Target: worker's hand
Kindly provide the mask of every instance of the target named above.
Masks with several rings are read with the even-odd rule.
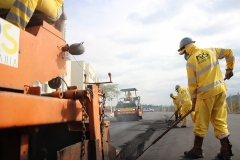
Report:
[[[192,111],[195,111],[195,108],[196,102],[193,102],[192,105]]]
[[[227,79],[228,81],[233,75],[232,69],[226,69],[224,81],[225,80]]]

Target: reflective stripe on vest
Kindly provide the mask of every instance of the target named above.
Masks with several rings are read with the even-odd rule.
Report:
[[[218,59],[222,59],[224,55],[225,50],[223,49],[222,48]]]
[[[9,20],[10,20],[19,24],[23,27],[25,28],[30,18],[32,17],[33,13],[30,9],[21,2],[17,0],[16,0],[13,5],[15,8],[24,13],[27,15],[28,19],[27,21],[25,20],[21,17],[15,13],[10,11],[7,16],[6,18]]]
[[[192,100],[194,98],[196,98],[196,94],[192,94],[191,96]]]
[[[187,66],[195,71],[196,71],[196,67],[193,65],[187,62]]]
[[[20,24],[24,29],[26,27],[27,23],[27,22],[20,17],[13,13],[9,12],[7,16],[7,19],[17,23]]]
[[[212,50],[216,58],[217,59],[218,59],[217,56],[216,52],[214,48],[210,48],[210,50]]]
[[[234,60],[236,59],[234,58],[236,57],[232,56],[228,58],[227,57],[226,62],[228,62]]]
[[[196,82],[197,79],[195,78],[190,78],[189,77],[188,82]]]
[[[216,61],[210,64],[201,70],[197,72],[196,73],[196,78],[190,78],[189,77],[188,82],[192,83],[190,82],[195,82],[197,81],[197,77],[201,76],[201,75],[217,65],[219,65],[219,61],[218,63],[216,52],[215,49],[211,48],[209,48],[213,51],[214,55],[215,53]],[[212,83],[202,87],[197,88],[197,93],[204,91],[213,87],[219,84],[224,82],[223,80],[219,80],[217,81],[216,81]],[[196,71],[196,67],[193,65],[189,63],[187,63],[188,68],[189,67],[195,71]],[[192,94],[191,97],[192,98],[196,98],[196,94]],[[223,53],[221,49],[221,54],[225,53],[224,52],[224,51],[223,49]]]
[[[224,83],[224,80],[218,80],[210,84],[203,87],[197,88],[197,93],[204,91],[215,86],[219,84]]]
[[[215,66],[219,64],[219,62],[217,61],[215,62],[214,62],[210,64],[201,70],[196,73],[196,76],[199,77],[199,76],[207,71]]]
[[[26,7],[28,6],[24,6],[26,5],[21,2],[17,0],[16,0],[13,5],[14,6],[20,10],[24,13],[29,17],[30,17],[34,14],[33,13],[29,8]]]

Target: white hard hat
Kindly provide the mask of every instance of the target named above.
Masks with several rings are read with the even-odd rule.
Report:
[[[178,50],[179,52],[184,49],[184,48],[187,44],[194,43],[196,42],[194,41],[189,37],[187,37],[183,38],[180,42],[179,49]]]
[[[176,84],[175,89],[177,92],[178,88],[181,88],[179,87],[181,86],[177,85]]]

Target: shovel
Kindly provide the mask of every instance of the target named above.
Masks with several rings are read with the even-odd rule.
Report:
[[[171,127],[170,127],[164,132],[156,139],[150,144],[152,145],[149,145],[146,149],[142,150],[138,149],[140,150],[137,150],[137,154],[136,159],[140,157],[143,153],[153,145],[159,140],[168,132],[173,128],[181,121],[186,117],[193,111],[195,110],[193,109],[190,110],[183,116],[174,123],[173,123]],[[141,144],[137,147],[140,148],[144,148],[142,147],[138,147],[143,145]],[[143,143],[145,143],[144,141]]]
[[[180,110],[182,106],[180,106],[173,114],[168,120],[166,118],[165,122],[168,123],[170,120],[175,114],[176,113]],[[172,125],[172,122],[171,123]]]

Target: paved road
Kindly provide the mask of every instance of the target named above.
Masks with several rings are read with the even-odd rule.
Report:
[[[136,159],[137,154],[139,151],[140,146],[145,149],[160,135],[167,129],[167,124],[165,123],[165,119],[170,117],[174,112],[145,112],[142,120],[138,121],[122,122],[118,122],[113,118],[106,118],[111,121],[110,130],[110,134],[112,143],[123,155],[120,159]],[[140,156],[137,160],[155,160],[159,159],[166,160],[183,160],[188,159],[183,156],[183,152],[192,149],[194,137],[193,132],[193,124],[189,116],[189,124],[187,128],[175,128],[169,131],[166,135],[153,145]],[[240,114],[229,114],[228,119],[229,129],[231,133],[230,140],[233,145],[233,151],[234,155],[233,159],[240,160]],[[220,149],[220,144],[219,140],[214,137],[213,130],[211,124],[207,135],[204,140],[204,150],[205,158],[202,158],[202,160],[219,160],[216,156]],[[143,140],[144,138],[144,143],[139,143]],[[179,127],[182,124],[178,124]]]

